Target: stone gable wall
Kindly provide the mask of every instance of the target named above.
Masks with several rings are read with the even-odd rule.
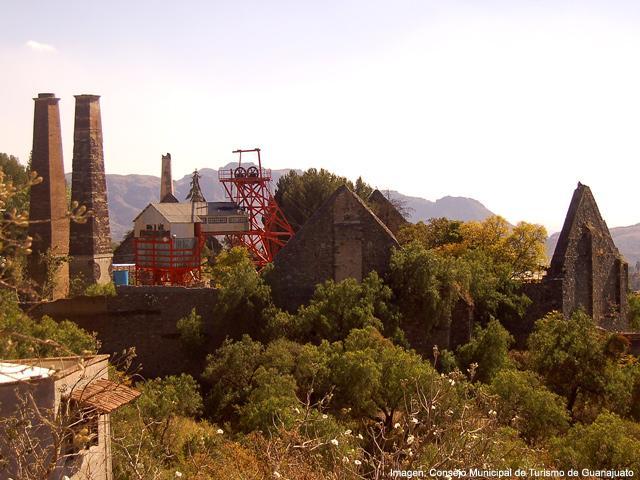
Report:
[[[267,277],[277,304],[291,311],[310,299],[315,289],[316,285],[330,279],[338,281],[351,277],[360,280],[370,272],[377,271],[381,276],[387,272],[392,248],[399,246],[393,235],[352,192],[345,187],[340,187],[276,256],[273,269]]]

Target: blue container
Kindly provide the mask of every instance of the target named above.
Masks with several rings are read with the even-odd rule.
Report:
[[[128,285],[129,281],[129,271],[127,270],[117,270],[113,272],[114,285],[115,284],[116,286],[121,285]]]

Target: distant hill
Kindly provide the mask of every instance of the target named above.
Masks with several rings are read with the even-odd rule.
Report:
[[[444,217],[454,220],[470,221],[473,220],[482,220],[495,214],[474,198],[446,196],[434,201],[427,200],[423,198],[407,196],[395,191],[390,191],[391,196],[405,202],[409,210],[411,222],[425,221],[431,218]]]
[[[631,267],[635,267],[636,262],[640,261],[640,223],[629,226],[610,228],[610,232],[613,239],[620,252],[625,258]],[[558,240],[559,232],[553,234],[548,238],[546,246],[547,248],[547,255],[551,258]]]
[[[111,230],[113,240],[119,242],[132,227],[132,222],[139,212],[150,203],[159,201],[159,189],[160,181],[159,177],[148,175],[127,175],[107,174],[107,184]],[[423,198],[407,196],[391,190],[390,195],[405,202],[410,214],[410,221],[415,222],[435,217],[445,217],[458,220],[481,220],[494,214],[478,201],[470,198],[446,196],[435,201],[427,200]],[[201,175],[201,185],[205,198],[209,201],[221,201],[225,199],[225,190],[218,180],[218,170],[205,168],[198,171]],[[191,176],[188,175],[174,181],[176,197],[180,200],[184,200],[189,190]],[[273,186],[277,183],[280,177],[286,174],[290,169],[272,170]],[[235,163],[231,163],[221,168],[226,169],[233,167]],[[70,174],[67,174],[67,181],[71,182]]]

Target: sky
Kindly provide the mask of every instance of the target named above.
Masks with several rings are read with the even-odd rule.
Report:
[[[526,221],[544,224],[550,233],[560,229],[577,181],[590,185],[609,227],[640,223],[640,210],[635,199],[640,153],[640,1],[474,0],[172,1],[0,0],[0,150],[27,161],[32,142],[33,98],[39,92],[54,92],[60,99],[65,169],[71,171],[74,95],[84,93],[101,95],[106,172],[160,175],[161,154],[171,152],[175,179],[199,168],[217,168],[233,161],[233,149],[261,147],[264,165],[271,168],[325,168],[352,179],[362,175],[371,185],[433,200],[446,195],[473,197],[511,222]]]

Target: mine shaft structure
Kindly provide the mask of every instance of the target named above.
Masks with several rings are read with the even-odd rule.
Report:
[[[271,170],[262,168],[260,148],[245,150],[236,150],[231,153],[238,154],[238,164],[235,168],[219,170],[219,181],[223,185],[230,200],[235,203],[248,214],[250,226],[249,230],[239,233],[235,233],[227,236],[233,245],[243,245],[248,249],[257,267],[261,268],[270,263],[278,252],[294,234],[293,230],[276,201],[270,189],[271,179]],[[257,154],[257,165],[243,166],[242,161],[242,154]]]

